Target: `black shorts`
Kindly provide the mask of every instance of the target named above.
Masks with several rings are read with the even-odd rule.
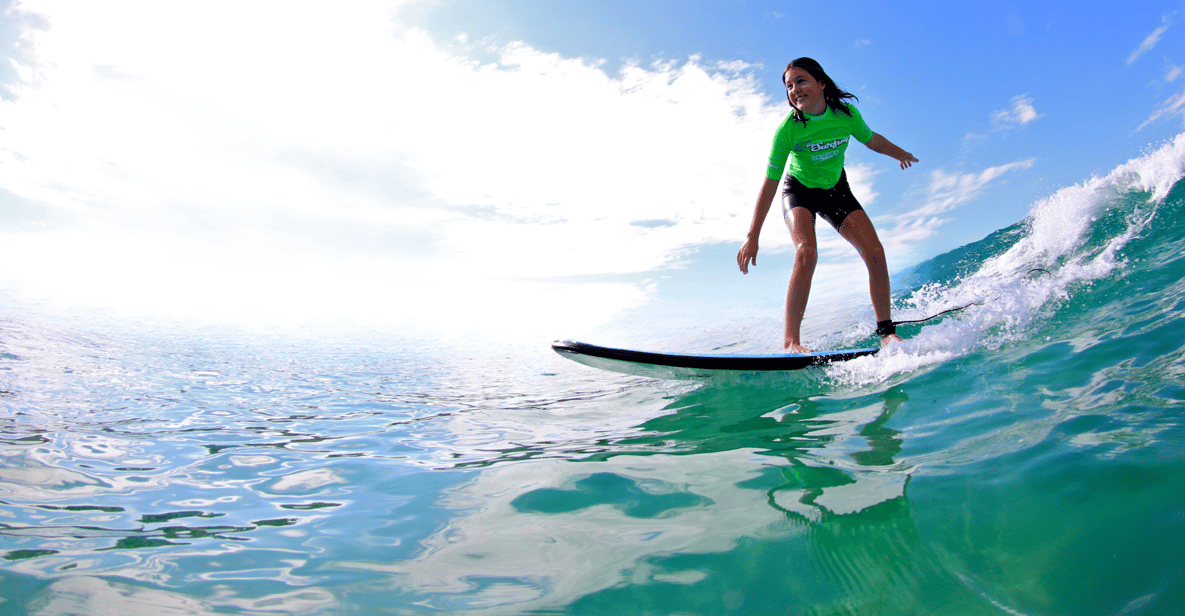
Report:
[[[807,187],[791,175],[787,175],[783,187],[783,213],[788,225],[791,221],[790,212],[793,207],[804,207],[813,214],[817,214],[828,222],[838,231],[845,218],[854,211],[862,210],[862,207],[852,193],[846,178],[846,171],[843,171],[836,185],[827,189]]]

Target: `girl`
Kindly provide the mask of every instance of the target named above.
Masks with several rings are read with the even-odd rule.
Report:
[[[857,109],[844,101],[858,97],[839,88],[815,60],[806,57],[792,61],[782,75],[792,112],[783,122],[775,135],[765,180],[758,198],[750,230],[737,258],[742,273],[746,274],[750,262],[755,266],[760,231],[774,198],[783,169],[787,167],[782,196],[783,215],[791,233],[796,252],[786,300],[784,347],[798,353],[811,352],[801,344],[800,329],[817,260],[815,215],[821,216],[855,247],[868,268],[871,296],[882,346],[892,341],[900,341],[890,316],[890,285],[883,247],[869,218],[851,192],[842,166],[850,135],[872,150],[896,159],[903,170],[919,160],[868,128]]]

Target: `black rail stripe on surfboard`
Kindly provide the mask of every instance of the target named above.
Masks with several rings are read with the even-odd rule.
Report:
[[[682,354],[662,353],[605,347],[576,341],[566,340],[553,343],[552,348],[562,355],[580,355],[641,364],[709,370],[764,371],[775,370],[794,370],[876,354],[879,349],[859,349],[803,354],[770,355],[696,354]]]

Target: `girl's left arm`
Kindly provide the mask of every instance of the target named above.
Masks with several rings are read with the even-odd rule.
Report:
[[[889,156],[897,160],[903,170],[910,167],[913,163],[920,162],[917,158],[894,144],[879,134],[874,132],[872,139],[865,144],[868,148],[878,153]]]

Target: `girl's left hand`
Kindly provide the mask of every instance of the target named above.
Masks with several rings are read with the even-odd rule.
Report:
[[[920,162],[919,160],[911,154],[905,151],[903,156],[898,159],[902,170],[909,168],[914,163]]]

